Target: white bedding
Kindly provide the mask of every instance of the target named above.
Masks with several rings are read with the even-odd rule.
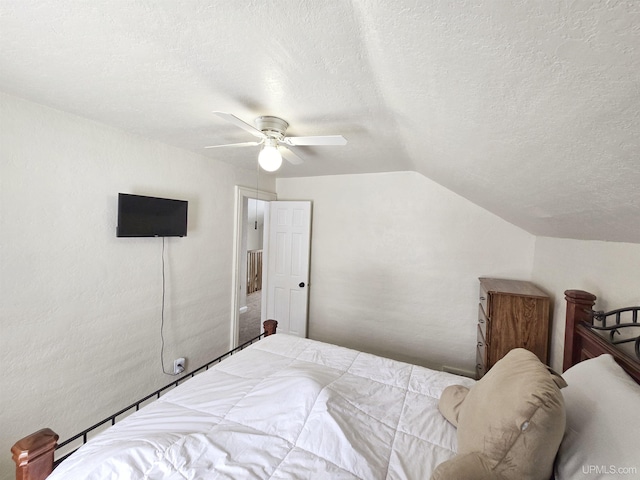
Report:
[[[437,403],[443,389],[450,384],[472,385],[473,380],[306,339],[278,334],[266,338],[188,381],[91,440],[56,469],[48,480],[135,479],[232,479],[255,478],[291,479],[427,479],[435,467],[456,453],[456,431],[437,410]]]

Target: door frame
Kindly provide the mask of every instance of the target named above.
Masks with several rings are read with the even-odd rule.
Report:
[[[242,249],[244,230],[246,227],[244,220],[244,203],[246,199],[254,199],[266,201],[272,201],[277,199],[276,193],[237,185],[235,187],[235,205],[233,259],[231,309],[230,348],[231,349],[236,347],[239,339],[239,301],[240,297],[239,293],[242,286],[242,280],[239,274],[241,270]],[[263,255],[263,264],[266,260]]]

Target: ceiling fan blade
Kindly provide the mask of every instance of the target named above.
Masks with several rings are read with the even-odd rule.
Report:
[[[320,146],[343,145],[347,145],[347,141],[342,135],[331,135],[327,136],[315,136],[293,137],[285,137],[282,141],[288,145],[297,146]]]
[[[257,146],[261,144],[263,142],[244,142],[240,143],[227,144],[219,145],[215,145],[205,146],[206,149],[224,147],[236,147],[253,146]]]
[[[262,139],[266,138],[266,135],[262,132],[234,115],[226,112],[214,111],[213,113],[227,121],[241,128],[255,136]]]
[[[298,155],[291,150],[286,147],[280,144],[279,149],[283,157],[290,163],[296,165],[302,164],[303,163],[303,159]]]

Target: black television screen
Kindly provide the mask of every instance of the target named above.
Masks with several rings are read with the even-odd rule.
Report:
[[[188,201],[119,193],[118,198],[118,214],[117,237],[153,237],[176,236],[182,237],[187,235],[187,219]]]

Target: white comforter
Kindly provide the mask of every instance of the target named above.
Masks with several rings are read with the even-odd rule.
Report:
[[[456,431],[438,412],[437,403],[443,388],[454,383],[470,385],[472,380],[315,341],[278,334],[266,338],[185,383],[93,439],[58,467],[48,480],[135,479],[233,479],[256,478],[289,479],[428,479],[436,465],[452,457],[456,450]]]

